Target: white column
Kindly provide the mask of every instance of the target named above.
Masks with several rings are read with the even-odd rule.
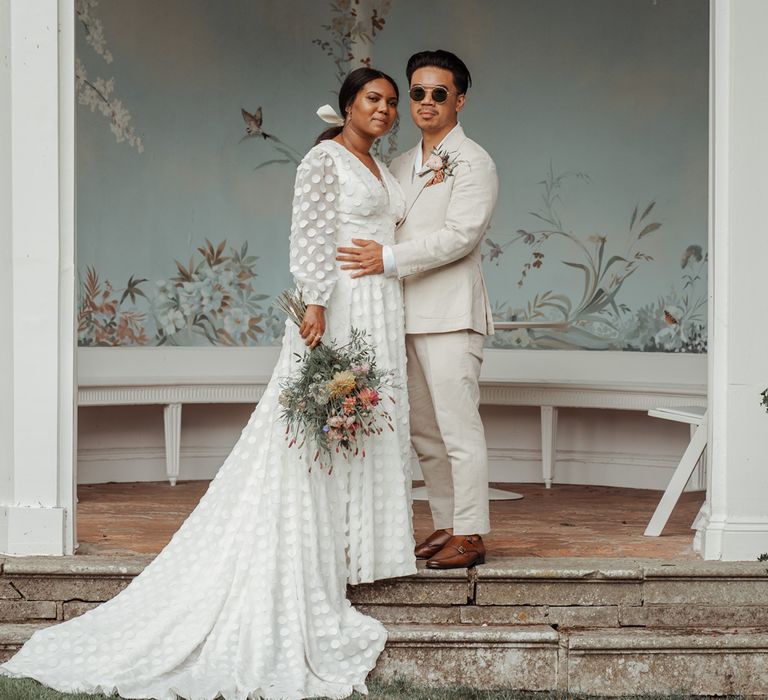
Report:
[[[753,560],[768,547],[768,415],[760,405],[760,393],[768,384],[765,264],[768,254],[768,236],[765,230],[765,194],[768,190],[768,93],[765,88],[768,53],[765,41],[765,28],[768,24],[768,3],[763,0],[714,0],[712,7],[713,28],[712,173],[712,224],[710,234],[710,363],[709,379],[710,393],[709,514],[702,531],[703,556],[708,559]]]
[[[13,366],[12,337],[8,330],[12,329],[13,319],[12,280],[12,259],[6,252],[11,250],[11,135],[10,94],[11,90],[10,49],[10,0],[0,0],[0,251],[4,251],[0,256],[0,330],[0,364],[0,503],[9,503],[13,496],[13,483],[11,469],[13,458]],[[4,519],[0,519],[0,542],[2,542],[5,525]]]
[[[10,138],[10,158],[3,160],[10,173],[10,183],[6,181],[7,172],[0,176],[0,198],[9,204],[2,220],[8,230],[3,239],[11,253],[10,298],[8,325],[3,329],[11,341],[0,350],[2,382],[11,386],[5,400],[10,402],[11,416],[1,412],[3,436],[9,434],[11,446],[2,452],[0,502],[0,551],[12,554],[61,554],[73,551],[72,519],[74,495],[74,164],[73,7],[67,0],[38,0],[33,3],[0,0],[4,20],[1,31],[9,31],[4,71],[9,69],[9,85],[0,80],[0,118],[6,125],[5,138]]]
[[[77,293],[75,184],[76,145],[76,105],[74,72],[75,54],[75,14],[73,0],[58,0],[58,51],[59,113],[58,117],[59,161],[59,264],[58,268],[59,284],[58,306],[59,324],[59,373],[58,420],[59,430],[58,443],[59,503],[65,508],[64,539],[64,554],[72,554],[76,545],[77,457],[77,400],[76,335]]]

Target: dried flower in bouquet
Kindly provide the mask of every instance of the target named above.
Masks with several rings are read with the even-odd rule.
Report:
[[[391,416],[382,406],[383,397],[395,401],[386,391],[392,387],[393,372],[378,369],[374,350],[365,332],[352,327],[349,342],[341,346],[334,342],[318,345],[304,354],[294,375],[284,380],[279,400],[283,410],[281,417],[286,425],[286,436],[290,447],[308,447],[312,456],[310,466],[316,462],[332,471],[334,454],[350,459],[360,454],[365,457],[364,440],[380,434],[387,428],[394,430]],[[276,302],[293,322],[300,326],[306,307],[301,296],[290,292],[284,292]]]
[[[306,312],[307,308],[301,295],[287,290],[281,293],[276,299],[275,303],[286,315],[292,321],[298,326],[300,326]]]

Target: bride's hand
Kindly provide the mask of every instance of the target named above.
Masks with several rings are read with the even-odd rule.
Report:
[[[313,348],[319,344],[325,331],[326,324],[325,319],[325,307],[311,304],[307,306],[306,312],[302,321],[299,332],[308,347]]]

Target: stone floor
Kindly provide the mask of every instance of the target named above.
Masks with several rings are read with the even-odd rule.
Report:
[[[555,485],[549,490],[538,484],[494,484],[524,494],[524,499],[513,501],[493,501],[491,505],[492,533],[485,538],[490,563],[496,557],[642,557],[679,560],[700,558],[691,548],[693,533],[690,526],[704,498],[703,492],[684,493],[661,537],[644,537],[643,532],[661,496],[660,491],[597,486]],[[206,490],[209,481],[183,481],[172,487],[166,482],[140,482],[79,485],[78,490],[77,528],[80,554],[156,553],[163,547]],[[417,501],[414,505],[416,536],[424,538],[432,529],[427,503]]]

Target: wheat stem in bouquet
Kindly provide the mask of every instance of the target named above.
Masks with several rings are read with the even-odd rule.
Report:
[[[284,290],[276,299],[276,304],[298,328],[300,327],[307,310],[307,306],[300,292],[298,293],[287,290]]]

